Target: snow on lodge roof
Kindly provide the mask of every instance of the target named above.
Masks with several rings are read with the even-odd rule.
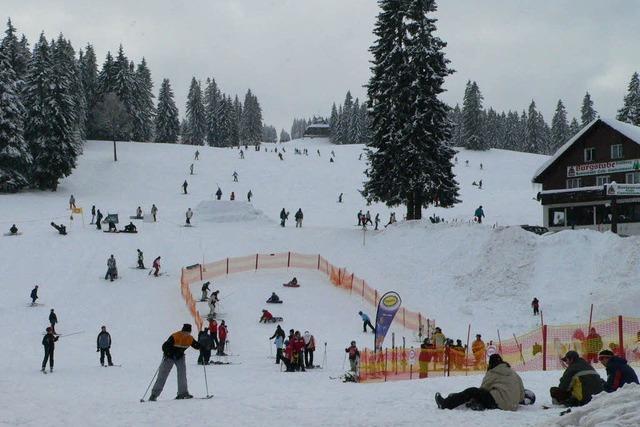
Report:
[[[316,123],[308,126],[307,129],[312,128],[329,128],[330,126],[329,124],[323,123]]]
[[[605,118],[597,118],[588,124],[579,132],[557,150],[555,154],[542,164],[536,171],[531,181],[534,182],[554,163],[578,140],[591,128],[599,122],[601,122],[632,140],[634,142],[640,145],[640,127],[613,119]]]

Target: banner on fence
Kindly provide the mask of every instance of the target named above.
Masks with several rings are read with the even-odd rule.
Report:
[[[401,299],[398,293],[394,291],[391,291],[384,294],[379,300],[378,305],[376,318],[374,348],[377,350],[381,349],[386,335],[401,304]]]

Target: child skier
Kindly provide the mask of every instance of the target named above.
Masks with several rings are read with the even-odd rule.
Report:
[[[350,346],[344,350],[347,354],[348,352],[348,356],[350,364],[350,370],[355,373],[357,373],[357,369],[360,355],[359,351],[356,345],[356,341],[351,341]]]
[[[156,277],[158,277],[160,273],[159,272],[161,266],[160,265],[160,261],[161,257],[159,256],[155,259],[154,260],[152,266],[153,271],[153,275]]]
[[[143,252],[139,249],[137,249],[137,268],[140,269],[145,269],[144,263]]]

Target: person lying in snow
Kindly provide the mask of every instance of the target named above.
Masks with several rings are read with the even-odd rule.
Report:
[[[440,393],[436,393],[435,398],[437,405],[439,409],[453,409],[463,404],[474,410],[499,409],[513,411],[517,410],[520,402],[524,401],[525,397],[525,393],[522,380],[516,372],[512,370],[509,364],[503,361],[499,354],[494,354],[489,359],[488,369],[483,379],[480,388],[472,387],[458,393],[453,393],[443,398]]]
[[[301,286],[299,285],[296,277],[293,277],[293,278],[290,282],[283,284],[283,286],[288,287],[297,287]]]
[[[259,321],[259,323],[264,323],[271,322],[273,318],[273,315],[267,310],[263,309],[262,311],[262,315]]]

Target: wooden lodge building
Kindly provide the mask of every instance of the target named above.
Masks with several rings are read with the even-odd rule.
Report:
[[[313,123],[308,126],[304,132],[303,138],[316,138],[314,137],[328,138],[331,136],[331,132],[330,125],[326,123]]]
[[[625,235],[640,234],[640,127],[614,120],[600,118],[591,122],[565,144],[535,172],[532,182],[542,185],[542,190],[538,194],[538,200],[542,203],[544,226],[551,230],[557,230],[565,228],[589,228],[605,231],[609,230]]]

